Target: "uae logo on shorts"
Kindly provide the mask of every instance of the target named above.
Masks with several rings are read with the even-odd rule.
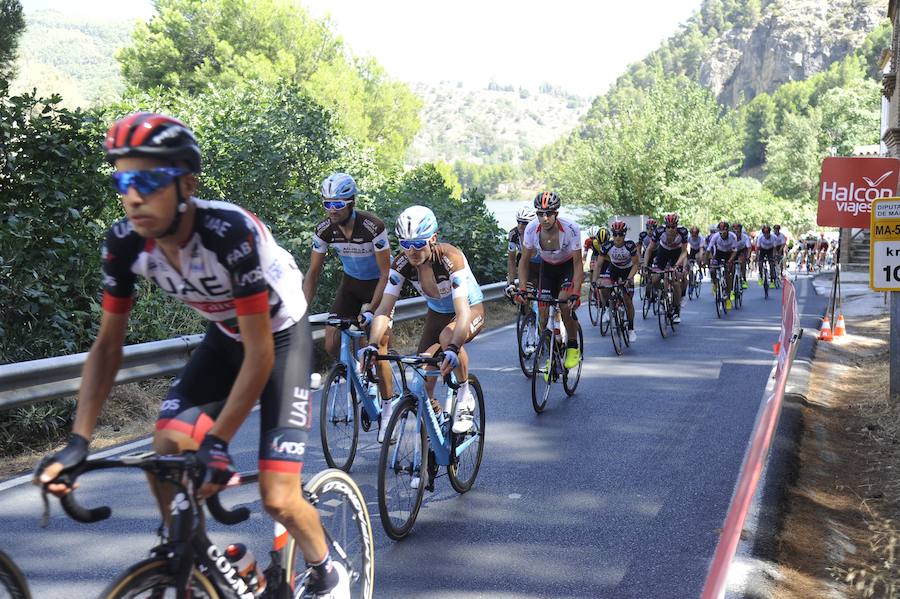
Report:
[[[376,248],[380,249],[384,247],[386,242],[386,241],[382,239],[377,239],[374,244]]]

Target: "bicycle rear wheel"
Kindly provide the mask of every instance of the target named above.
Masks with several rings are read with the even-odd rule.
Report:
[[[113,582],[99,596],[106,599],[174,599],[177,595],[175,576],[170,571],[168,560],[156,558],[150,558],[135,564],[129,568]],[[191,596],[198,599],[217,599],[221,596],[208,578],[197,569],[193,567],[190,582]]]
[[[646,319],[650,309],[652,303],[649,288],[644,294],[642,301],[642,315],[643,319]]]
[[[428,475],[427,469],[428,453],[425,427],[421,424],[417,415],[417,402],[415,396],[407,395],[396,405],[385,434],[385,440],[382,444],[378,464],[378,501],[380,518],[388,536],[395,540],[400,540],[409,534],[421,506]]]
[[[31,596],[24,575],[14,563],[4,552],[0,551],[0,599],[30,599]]]
[[[657,312],[658,324],[661,335],[665,339],[668,335],[668,330],[671,307],[671,299],[668,291],[662,291],[657,302],[658,308]]]
[[[328,469],[318,473],[304,485],[304,491],[308,500],[319,512],[332,560],[341,563],[349,574],[351,595],[352,599],[371,599],[374,589],[374,579],[375,549],[370,518],[365,498],[353,479],[346,472],[336,469]],[[287,569],[288,575],[299,587],[293,592],[302,594],[307,568],[294,538],[290,536],[286,549],[289,561]]]
[[[536,413],[541,413],[546,407],[553,381],[553,364],[551,359],[553,348],[553,332],[548,328],[542,333],[534,359],[533,366],[533,373],[531,379],[531,392],[532,406]]]
[[[324,381],[320,401],[320,433],[324,458],[329,467],[349,471],[354,460],[358,442],[359,428],[360,405],[357,400],[355,387],[347,375],[347,365],[337,362],[328,372]]]
[[[518,342],[518,356],[521,370],[527,378],[531,377],[533,370],[533,361],[536,350],[538,337],[538,333],[536,317],[533,311],[529,311],[524,318],[524,323],[519,333]]]
[[[607,301],[607,305],[601,306],[600,313],[600,324],[599,324],[601,336],[606,336],[609,332],[611,323],[610,310]]]
[[[483,392],[479,381],[475,376],[470,374],[468,378],[469,383],[476,400],[476,407],[473,417],[473,426],[467,433],[450,433],[451,441],[451,456],[451,463],[447,470],[449,480],[453,489],[459,493],[465,493],[471,488],[477,476],[482,459],[484,444],[485,417]]]
[[[579,361],[576,367],[572,369],[564,369],[562,378],[564,389],[568,396],[572,396],[575,392],[579,383],[584,359],[584,346],[582,329],[579,320],[574,319],[577,329],[577,335],[579,354]],[[573,311],[573,317],[575,316]]]
[[[610,304],[614,307],[611,311],[611,326],[610,335],[615,353],[619,356],[623,354],[624,347],[627,342],[627,332],[623,338],[624,324],[622,317],[623,309],[618,300],[611,300]]]
[[[590,287],[588,295],[588,309],[590,320],[593,326],[597,326],[598,324],[601,313],[600,305],[598,299],[598,291]]]
[[[763,275],[761,278],[763,282],[764,297],[767,301],[769,294],[769,280],[770,276],[769,272],[770,270],[767,263],[763,263]]]

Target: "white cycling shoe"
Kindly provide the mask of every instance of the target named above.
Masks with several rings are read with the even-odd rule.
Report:
[[[633,330],[629,330],[628,333],[628,337],[629,343],[633,343],[636,341],[637,337],[636,332]]]
[[[456,412],[452,429],[454,433],[460,434],[468,432],[473,426],[474,422],[475,398],[471,390],[468,390],[464,397],[457,399]]]
[[[382,443],[384,441],[386,430],[392,414],[393,402],[390,400],[384,400],[382,403],[382,411],[380,417],[380,421],[377,439],[378,443]]]
[[[338,584],[331,590],[324,593],[315,595],[316,599],[351,599],[350,584],[350,580],[349,575],[344,565],[337,561],[333,561],[332,566],[338,574],[339,580]]]

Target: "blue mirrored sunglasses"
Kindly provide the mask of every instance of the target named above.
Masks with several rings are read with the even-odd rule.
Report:
[[[401,247],[401,248],[409,250],[410,249],[421,250],[429,243],[429,239],[402,239],[398,241]]]
[[[324,200],[323,205],[326,210],[341,210],[347,206],[347,202],[343,200]]]
[[[177,177],[190,173],[187,169],[171,167],[159,167],[151,170],[116,171],[112,174],[113,186],[119,194],[125,195],[130,187],[134,187],[140,195],[148,195],[168,185]]]

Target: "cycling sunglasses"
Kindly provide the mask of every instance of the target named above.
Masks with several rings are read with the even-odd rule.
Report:
[[[548,215],[557,214],[558,211],[546,211],[538,210],[534,213],[539,217],[546,216]]]
[[[424,249],[429,242],[429,239],[402,239],[398,241],[402,249],[408,250],[411,249],[420,250]]]
[[[612,237],[625,237],[625,233],[623,232],[613,232],[611,233]]]
[[[112,174],[113,186],[119,194],[125,195],[130,187],[134,187],[140,195],[149,195],[170,184],[175,178],[190,173],[187,169],[171,167],[159,167],[151,170],[116,171]]]
[[[326,210],[341,210],[347,206],[348,202],[343,200],[323,200],[323,205]]]

